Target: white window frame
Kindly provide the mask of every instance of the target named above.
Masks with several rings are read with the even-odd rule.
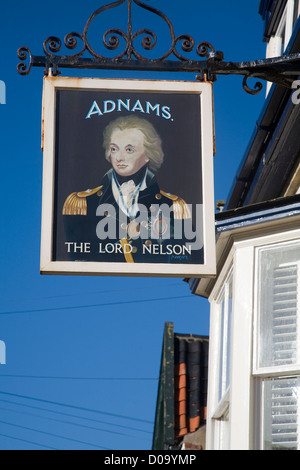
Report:
[[[231,269],[225,281],[217,299],[216,304],[219,327],[219,385],[218,389],[219,391],[219,404],[223,402],[224,397],[228,394],[228,389],[230,388],[230,356],[228,359],[228,344],[232,333],[228,331],[229,325],[229,313],[230,313],[232,318],[232,302],[231,305],[231,312],[228,312],[230,308],[229,301],[229,296],[230,284],[232,291],[233,274]],[[224,310],[222,309],[224,304]],[[226,384],[228,380],[229,384]]]
[[[210,334],[210,363],[209,367],[210,375],[209,380],[214,384],[211,390],[208,394],[208,409],[212,409],[211,419],[208,420],[207,436],[209,435],[208,441],[213,448],[218,450],[222,450],[224,445],[224,434],[227,430],[228,426],[228,419],[230,421],[230,386],[226,388],[224,385],[224,375],[226,371],[226,366],[224,370],[224,363],[227,364],[227,355],[223,360],[222,369],[223,373],[221,378],[220,369],[221,363],[220,359],[222,343],[221,339],[222,327],[222,312],[220,300],[224,291],[224,298],[225,302],[228,295],[228,288],[230,280],[233,284],[233,272],[232,267],[229,263],[225,268],[225,274],[218,279],[221,279],[216,288],[217,292],[212,304],[211,326],[213,329],[213,334]],[[222,391],[221,398],[219,393],[220,387],[220,379],[222,382]],[[228,318],[228,309],[225,307],[224,316]],[[223,336],[228,335],[227,328],[223,329]],[[222,349],[227,351],[226,346]]]
[[[233,269],[231,268],[224,281],[215,304],[218,328],[218,382],[216,398],[217,404],[213,416],[213,436],[215,448],[219,450],[228,450],[230,441],[229,435],[230,417],[230,387],[231,347],[230,343],[232,334],[232,331],[229,331],[229,314],[231,317],[230,326],[232,326],[233,308]],[[230,301],[230,289],[231,291],[231,304]]]
[[[282,55],[286,49],[292,35],[294,26],[295,6],[296,8],[295,0],[288,0],[284,11],[276,32],[270,39],[267,46],[267,50],[266,54],[267,58],[277,57]],[[298,17],[300,13],[300,3],[296,15]]]
[[[229,450],[230,446],[230,431],[229,433],[230,425],[230,416],[229,395],[229,388],[221,401],[220,406],[214,416],[214,450]]]

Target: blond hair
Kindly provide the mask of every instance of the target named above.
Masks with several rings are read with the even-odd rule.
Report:
[[[126,129],[138,129],[144,134],[144,145],[146,157],[149,159],[149,169],[156,172],[161,166],[163,162],[164,154],[162,148],[162,143],[159,135],[151,123],[145,119],[140,118],[136,116],[127,116],[125,117],[120,117],[108,124],[104,130],[103,135],[103,146],[105,150],[105,155],[107,160],[110,161],[110,150],[111,136],[114,130],[118,129],[122,131]]]

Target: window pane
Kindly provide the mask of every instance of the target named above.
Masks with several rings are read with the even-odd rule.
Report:
[[[299,403],[299,390],[300,382],[299,378],[277,378],[279,379],[264,380],[264,427],[263,446],[264,450],[297,450],[298,435]]]
[[[225,389],[226,391],[230,384],[230,370],[231,348],[231,334],[232,312],[232,278],[230,278],[228,288],[228,306],[227,327],[227,349],[226,354],[227,358],[226,365],[226,385]]]
[[[225,311],[225,304],[224,291],[220,299],[220,303],[219,305],[221,317],[220,340],[220,347],[219,368],[219,401],[221,400],[224,390],[223,384],[224,364],[223,358],[224,350],[224,333]]]
[[[260,251],[259,264],[260,268],[259,279],[259,315],[260,319],[259,332],[259,367],[291,365],[295,364],[299,362],[297,349],[298,335],[299,289],[299,275],[300,245],[290,245],[281,247],[264,249]]]
[[[285,46],[286,27],[285,25],[279,37],[280,38],[281,50],[281,54],[279,55],[283,55],[284,54]]]
[[[297,20],[299,15],[298,16],[299,8],[299,0],[294,0],[294,12],[293,25],[295,24]]]
[[[232,276],[230,276],[224,286],[218,301],[220,324],[220,345],[219,368],[219,401],[220,401],[230,384],[230,375],[231,341],[232,306]]]

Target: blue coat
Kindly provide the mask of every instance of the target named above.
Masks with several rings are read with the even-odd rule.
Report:
[[[100,186],[90,190],[70,194],[66,200],[63,209],[63,213],[66,241],[66,248],[71,261],[87,261],[143,263],[203,263],[203,250],[189,250],[189,243],[194,240],[187,240],[184,236],[178,239],[173,236],[178,232],[174,229],[192,216],[185,201],[177,196],[161,191],[154,175],[151,171],[147,170],[146,177],[146,188],[139,192],[138,201],[139,211],[134,218],[130,218],[120,210],[112,191],[113,169],[104,176]]]

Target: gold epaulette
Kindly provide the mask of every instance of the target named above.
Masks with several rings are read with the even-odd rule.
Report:
[[[173,202],[174,219],[180,220],[183,219],[187,219],[191,218],[191,214],[189,206],[187,204],[184,199],[183,199],[178,196],[167,193],[161,190],[160,193],[164,196],[172,200]]]
[[[85,191],[79,192],[75,192],[69,195],[66,200],[63,207],[62,211],[63,215],[87,215],[87,204],[86,197],[94,194],[100,190],[104,186],[100,186],[91,190],[90,189]]]

